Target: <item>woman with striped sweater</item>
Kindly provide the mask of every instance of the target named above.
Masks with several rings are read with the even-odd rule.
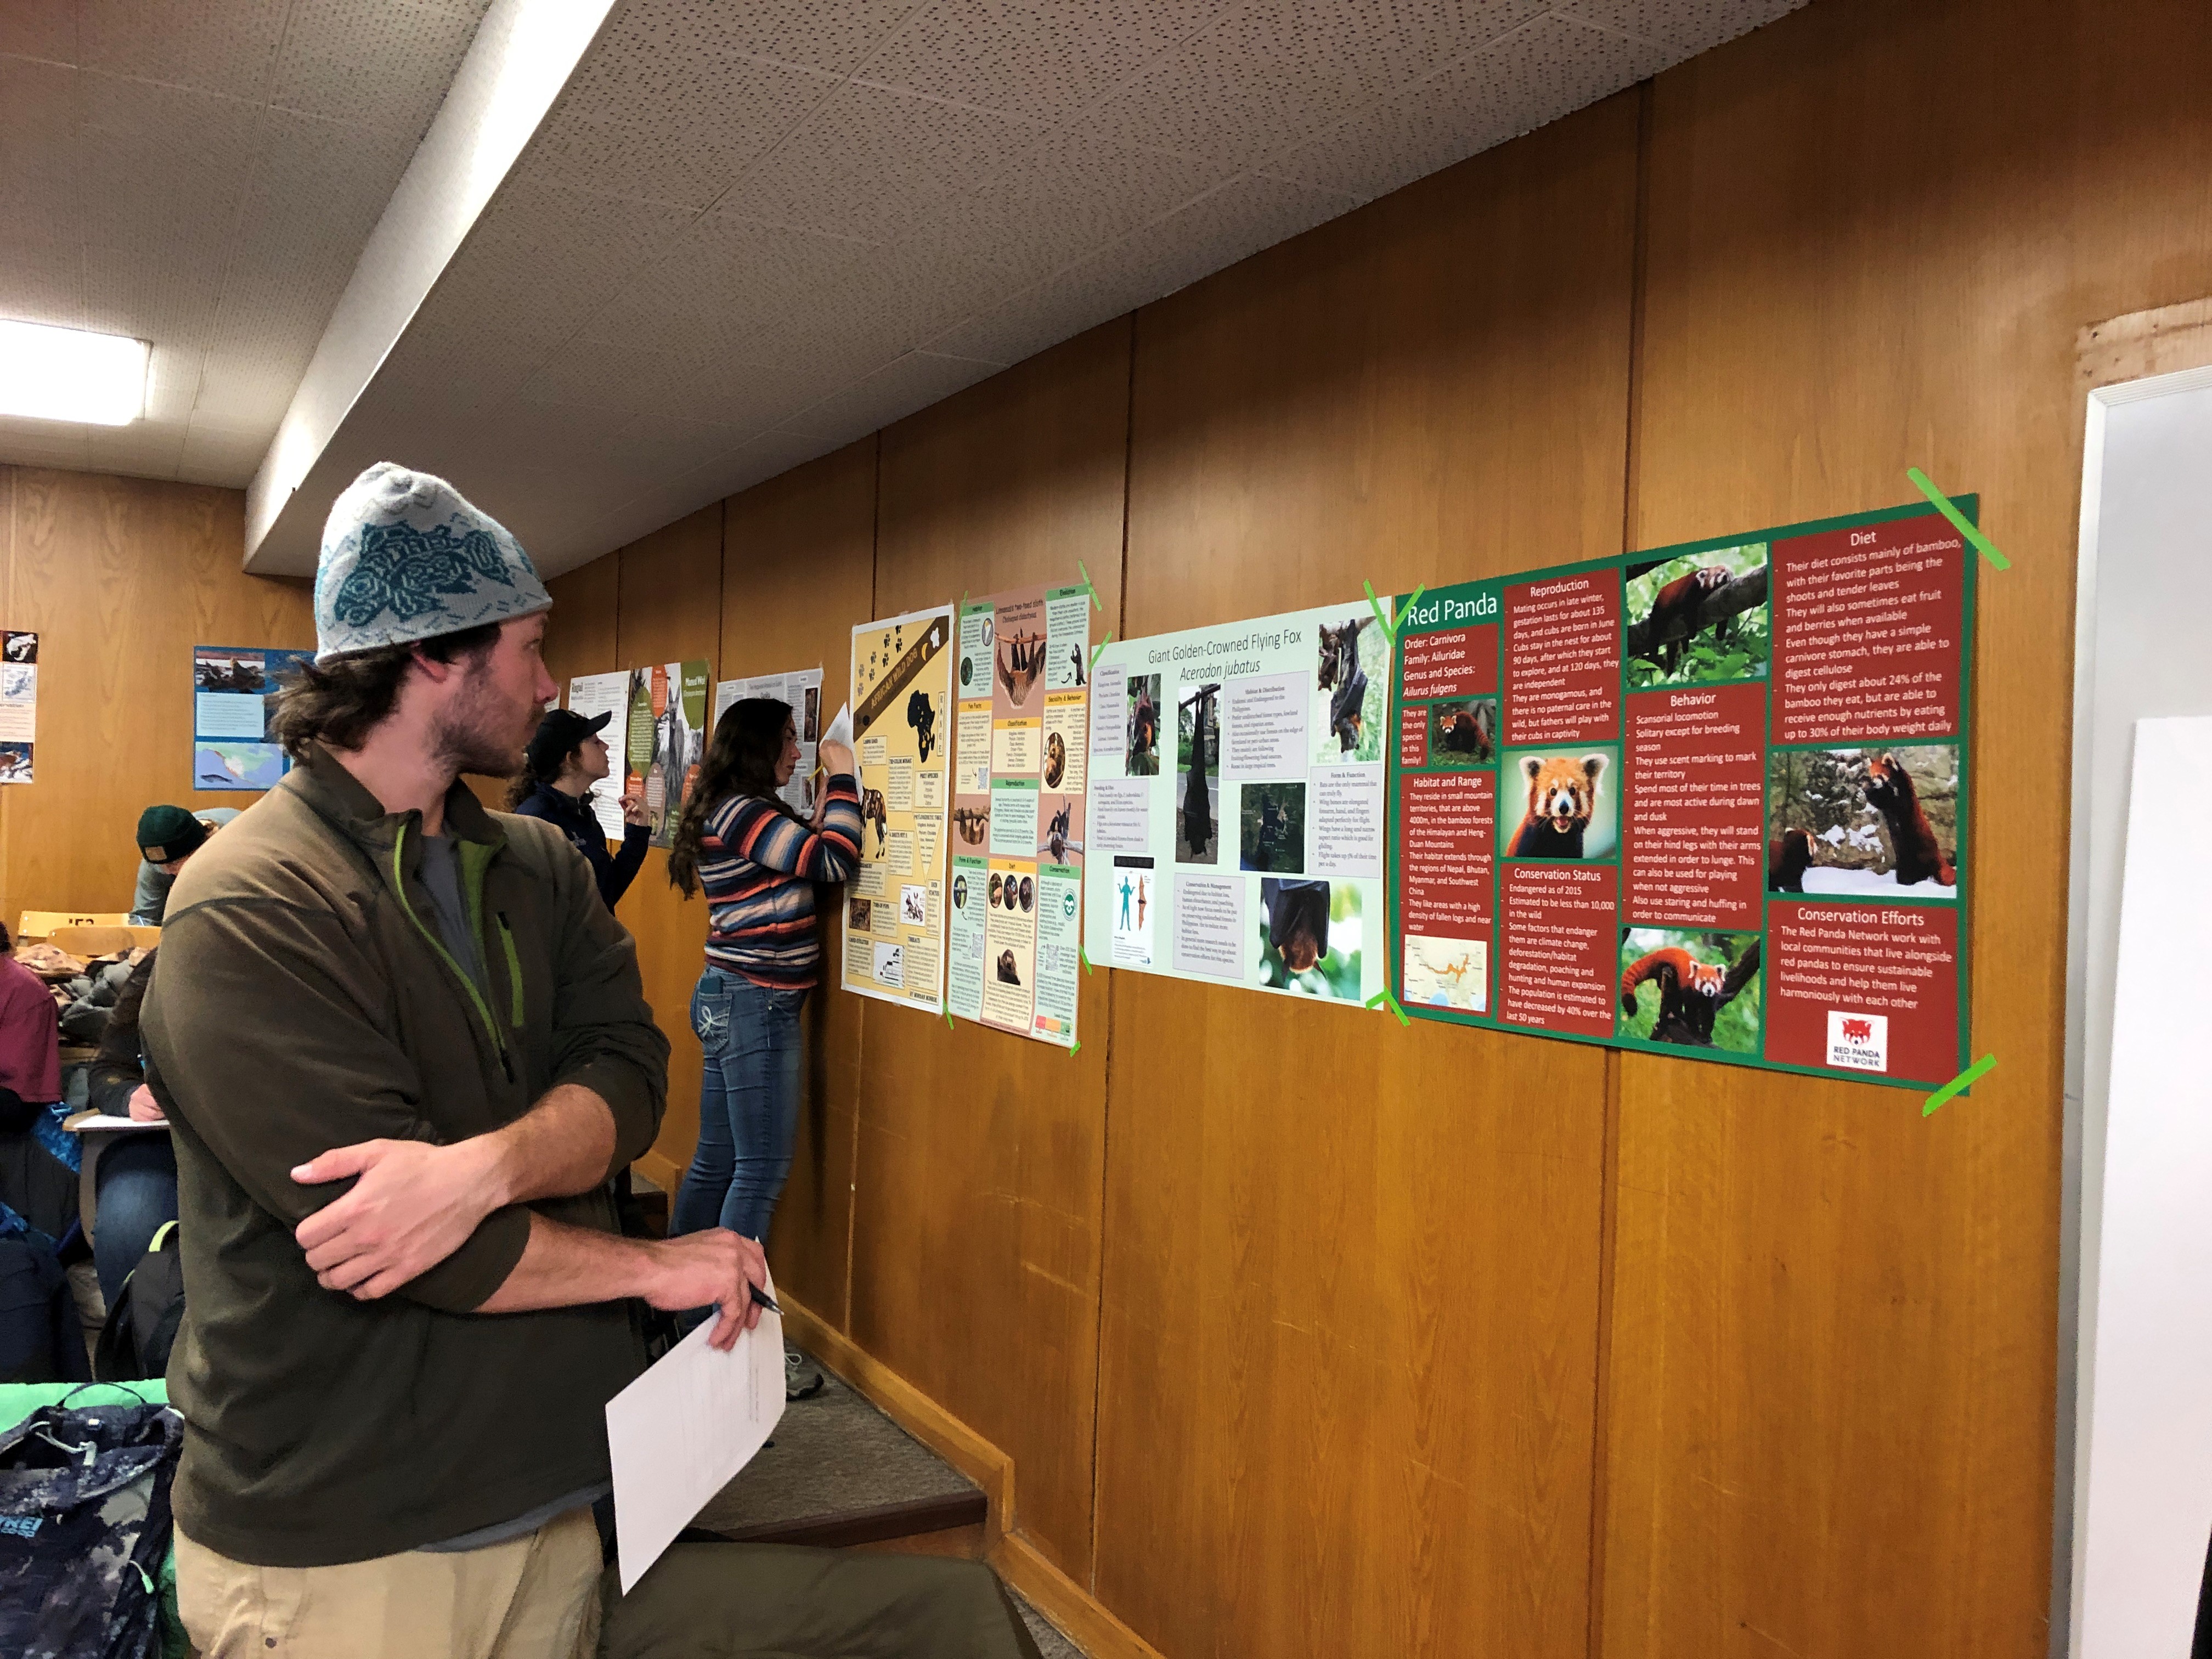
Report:
[[[815,884],[843,882],[860,858],[862,831],[860,794],[850,749],[825,740],[817,751],[829,776],[810,822],[790,811],[775,792],[788,782],[800,755],[788,705],[774,699],[744,699],[731,706],[715,725],[696,787],[683,810],[668,860],[671,880],[690,898],[703,887],[711,914],[705,964],[691,1003],[691,1020],[705,1056],[696,1152],[672,1206],[671,1237],[721,1226],[763,1243],[791,1162],[799,1095],[801,1008],[818,975]]]

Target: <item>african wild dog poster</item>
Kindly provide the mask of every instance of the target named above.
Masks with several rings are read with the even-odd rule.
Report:
[[[951,738],[952,608],[945,606],[857,626],[852,632],[853,730],[864,818],[860,860],[846,888],[842,982],[848,990],[940,1014],[944,1012],[944,907]]]
[[[958,608],[946,989],[949,1009],[957,1016],[1066,1047],[1075,1044],[1081,956],[1081,915],[1089,740],[1089,641],[1093,595],[1088,586],[1037,586],[964,603]]]
[[[1397,750],[1390,802],[1391,984],[1407,1013],[1427,1018],[1771,1068],[1928,1088],[1950,1080],[1967,1064],[1965,836],[1974,556],[1956,531],[1926,505],[1767,530],[1446,587],[1402,599],[1390,723]]]
[[[1358,1006],[1383,989],[1386,715],[1393,670],[1389,634],[1364,599],[1313,610],[1109,644],[1101,648],[1091,685],[1091,822],[1085,869],[1087,950],[1093,963]]]

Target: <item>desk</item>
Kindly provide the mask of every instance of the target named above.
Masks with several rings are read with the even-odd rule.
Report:
[[[94,1243],[97,1203],[96,1170],[101,1155],[120,1137],[147,1133],[168,1134],[169,1126],[166,1120],[146,1121],[110,1116],[90,1111],[76,1113],[64,1120],[63,1127],[79,1135],[83,1150],[79,1173],[80,1192],[80,1218],[88,1244]]]

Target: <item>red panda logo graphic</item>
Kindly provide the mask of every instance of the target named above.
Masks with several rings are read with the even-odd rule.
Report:
[[[1867,1019],[1844,1018],[1839,1023],[1842,1034],[1846,1040],[1854,1042],[1866,1042],[1871,1040],[1873,1034],[1873,1024]]]

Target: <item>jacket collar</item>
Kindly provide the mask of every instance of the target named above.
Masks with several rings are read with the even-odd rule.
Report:
[[[375,795],[323,745],[317,743],[305,761],[296,763],[276,787],[296,794],[311,809],[364,847],[381,850],[389,848],[404,828],[421,831],[422,814],[414,809],[398,814],[388,812]],[[445,798],[444,812],[447,830],[459,839],[482,843],[495,850],[504,846],[506,837],[495,819],[465,784],[457,779]]]

